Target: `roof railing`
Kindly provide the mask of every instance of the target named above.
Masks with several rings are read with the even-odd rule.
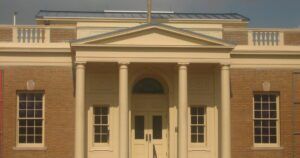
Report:
[[[289,29],[261,28],[263,29],[257,28],[214,28],[197,28],[197,32],[201,33],[216,32],[223,32],[223,40],[233,43],[237,45],[246,45],[256,47],[265,47],[288,46],[300,46],[300,29]],[[3,43],[38,44],[57,43],[65,43],[69,41],[77,38],[77,29],[82,29],[83,27],[68,26],[36,25],[19,25],[15,26],[9,25],[0,25],[0,42]],[[187,30],[194,31],[194,28],[190,28]],[[92,29],[102,29],[100,27]]]
[[[38,44],[55,43],[68,42],[69,40],[73,40],[76,35],[76,27],[68,26],[55,26],[33,25],[18,25],[14,26],[8,25],[0,25],[0,33],[3,37],[0,37],[0,42],[3,43],[3,42],[8,43]],[[72,30],[70,31],[68,33],[68,30]]]
[[[249,30],[248,33],[248,45],[255,46],[280,46],[284,45],[284,32],[282,31],[271,31],[265,30],[257,31]]]
[[[50,43],[50,31],[49,27],[14,27],[13,30],[13,43]]]

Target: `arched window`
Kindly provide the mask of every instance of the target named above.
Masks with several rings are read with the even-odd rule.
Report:
[[[136,83],[134,87],[133,88],[133,93],[138,94],[162,94],[164,93],[164,89],[160,82],[152,78],[144,78],[142,79]]]

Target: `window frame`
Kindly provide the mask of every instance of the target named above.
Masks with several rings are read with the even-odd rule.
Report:
[[[257,148],[280,147],[280,93],[278,92],[254,92],[252,98],[253,101],[252,106],[252,123],[253,141],[253,145],[256,149],[257,146]],[[276,116],[278,116],[274,119],[265,119],[268,120],[276,120],[276,143],[266,143],[260,142],[262,143],[256,143],[255,140],[255,120],[263,120],[258,118],[255,118],[255,95],[275,95],[276,99]]]
[[[45,147],[45,92],[43,91],[31,91],[25,90],[23,91],[17,91],[16,95],[17,95],[17,108],[16,114],[17,112],[16,123],[16,147],[21,147],[21,148],[25,147],[36,148]],[[20,143],[19,140],[19,119],[20,121],[19,112],[19,106],[20,100],[19,95],[23,93],[41,93],[42,95],[42,118],[41,116],[42,122],[42,143]]]
[[[207,124],[208,120],[207,111],[208,113],[207,109],[208,110],[206,105],[190,105],[188,108],[188,140],[190,145],[189,145],[191,149],[196,148],[202,148],[207,146],[208,137],[207,132],[208,128]],[[191,120],[191,109],[193,108],[204,108],[204,133],[203,131],[204,137],[204,141],[202,142],[192,142],[191,139],[191,134],[192,136],[191,129],[191,125],[192,127]]]
[[[146,77],[137,81],[134,85],[132,89],[132,93],[135,94],[159,94],[157,95],[165,94],[165,89],[162,83],[158,80],[154,78],[150,77]],[[157,89],[148,90],[145,86],[149,86],[150,83],[151,87],[156,87]]]
[[[95,104],[91,106],[91,114],[90,118],[91,122],[90,126],[91,134],[91,140],[92,150],[106,150],[110,149],[112,141],[112,128],[111,121],[112,123],[111,113],[111,109],[109,104]],[[108,133],[108,142],[104,143],[98,143],[94,141],[95,134],[94,129],[95,122],[94,117],[94,108],[96,107],[106,107],[108,111],[107,117]]]

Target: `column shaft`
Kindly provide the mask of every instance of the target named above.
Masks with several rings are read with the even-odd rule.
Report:
[[[125,64],[120,64],[119,71],[119,113],[120,111],[119,118],[120,116],[119,125],[120,123],[119,136],[120,141],[119,144],[119,157],[122,158],[129,158],[129,120],[128,113],[129,115],[128,106],[128,66]]]
[[[224,158],[231,158],[231,128],[230,123],[231,125],[230,116],[230,78],[229,65],[222,65],[221,68],[221,133],[221,157]]]
[[[179,66],[179,87],[178,92],[179,90],[179,94],[178,99],[179,97],[178,113],[178,156],[176,157],[181,158],[187,158],[188,156],[188,123],[187,119],[188,115],[188,99],[187,88],[187,66],[186,64],[182,64],[180,65]]]
[[[85,74],[85,65],[83,64],[77,64],[76,67],[76,94],[75,120],[75,152],[74,154],[75,158],[84,158],[85,156],[84,149],[85,151],[85,141],[84,143],[85,131],[84,133],[85,126],[84,122],[85,118]]]

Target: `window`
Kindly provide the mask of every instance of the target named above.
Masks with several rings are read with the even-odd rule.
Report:
[[[138,115],[136,116],[135,117],[135,139],[144,139],[144,138],[145,133],[144,135],[145,128],[145,120],[144,116],[140,115],[140,116]]]
[[[203,143],[205,142],[206,120],[206,111],[205,107],[191,107],[190,110],[190,137],[191,143]]]
[[[44,111],[43,113],[44,105],[44,94],[41,92],[21,92],[19,93],[18,94],[18,115],[17,113],[18,119],[17,127],[18,133],[17,131],[18,136],[17,137],[18,145],[22,146],[23,145],[28,145],[32,146],[37,145],[42,145],[43,143],[43,137],[44,129],[43,131],[44,121]]]
[[[94,106],[93,109],[93,125],[94,135],[94,143],[108,143],[109,141],[109,110],[108,106]]]
[[[133,88],[133,93],[138,94],[162,94],[164,93],[164,89],[161,83],[155,79],[151,78],[145,78],[137,82]]]
[[[255,146],[267,146],[278,145],[279,143],[278,134],[279,136],[279,130],[278,125],[279,127],[278,118],[279,120],[278,109],[278,95],[274,93],[260,93],[258,94],[254,94],[254,142]]]

